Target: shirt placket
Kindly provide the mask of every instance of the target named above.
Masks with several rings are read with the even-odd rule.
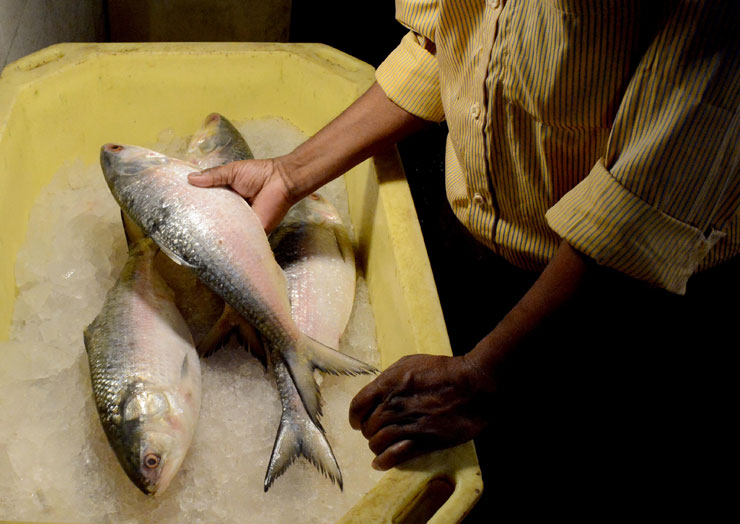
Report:
[[[487,0],[482,23],[478,36],[477,60],[474,76],[474,82],[477,93],[476,100],[470,107],[470,117],[474,122],[482,138],[483,156],[475,160],[478,169],[470,171],[474,174],[468,182],[468,196],[473,207],[470,217],[482,214],[493,215],[494,225],[498,216],[498,205],[492,185],[493,173],[491,160],[494,156],[493,143],[491,136],[491,103],[490,98],[494,96],[492,79],[499,74],[492,62],[492,51],[499,29],[499,19],[506,0]],[[477,231],[479,235],[486,236],[491,235],[491,240],[496,227],[492,227],[486,231]]]

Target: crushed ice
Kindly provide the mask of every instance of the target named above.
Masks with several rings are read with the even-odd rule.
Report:
[[[64,165],[40,195],[30,217],[27,239],[17,258],[16,277],[18,290],[10,339],[0,345],[0,519],[87,522],[243,522],[246,514],[251,522],[335,522],[379,481],[381,474],[368,467],[373,457],[361,433],[351,430],[347,421],[348,402],[370,378],[324,377],[321,390],[325,401],[323,424],[345,478],[343,493],[301,458],[264,494],[262,484],[280,415],[280,404],[274,381],[255,359],[233,343],[202,362],[203,392],[201,416],[189,454],[168,491],[159,499],[146,498],[127,478],[105,439],[93,401],[82,331],[98,313],[125,260],[126,248],[117,204],[110,195],[98,165],[86,166],[77,161]],[[256,157],[272,157],[289,151],[306,138],[299,130],[281,119],[264,119],[238,124]],[[359,276],[354,311],[340,350],[371,363],[378,364],[373,317],[364,280]],[[345,223],[349,224],[346,196],[341,178],[320,191],[339,208]],[[174,156],[185,149],[186,139],[167,129],[153,148]]]

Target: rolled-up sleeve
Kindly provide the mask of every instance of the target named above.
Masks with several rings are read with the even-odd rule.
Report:
[[[440,90],[438,63],[433,52],[435,31],[438,15],[437,1],[423,0],[404,1],[400,0],[396,2],[396,19],[411,30],[398,46],[376,70],[376,80],[387,96],[396,104],[405,110],[423,119],[437,122],[445,119]]]
[[[728,2],[681,2],[647,49],[627,88],[613,124],[605,155],[585,178],[548,210],[546,217],[551,228],[575,248],[602,264],[675,293],[684,294],[687,281],[710,251],[726,234],[725,229],[737,217],[740,202],[740,38],[734,26],[740,14],[740,8]]]

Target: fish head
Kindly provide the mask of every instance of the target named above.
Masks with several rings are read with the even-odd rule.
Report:
[[[124,400],[121,446],[114,446],[120,462],[130,479],[143,493],[154,496],[161,495],[167,488],[182,464],[191,440],[194,426],[193,409],[186,399],[172,393],[144,388],[140,388]]]
[[[213,167],[237,160],[252,158],[251,151],[238,130],[224,117],[217,113],[212,113],[206,119],[198,131],[194,134],[189,143],[187,153],[187,159],[203,168]]]
[[[312,193],[295,204],[289,212],[290,218],[303,223],[319,225],[342,225],[342,220],[338,211],[331,202],[322,195],[318,193]]]
[[[101,146],[100,161],[104,176],[111,190],[122,190],[127,186],[137,182],[147,175],[154,175],[164,165],[169,163],[170,159],[161,153],[137,146],[109,143]]]

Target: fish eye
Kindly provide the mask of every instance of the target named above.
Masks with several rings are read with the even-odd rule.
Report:
[[[161,459],[159,455],[152,453],[148,453],[144,458],[144,465],[149,469],[155,469],[159,466]]]

